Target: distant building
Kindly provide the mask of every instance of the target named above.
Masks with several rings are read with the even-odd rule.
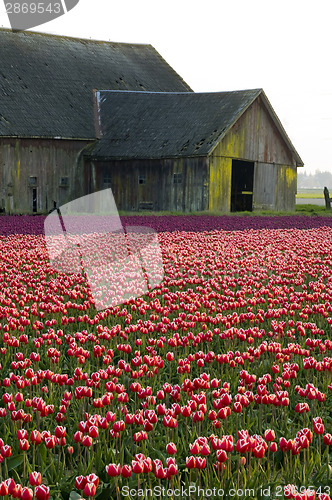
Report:
[[[297,168],[304,164],[296,151],[262,89],[215,93],[169,92],[133,92],[100,90],[96,92],[96,122],[99,141],[84,153],[84,175],[86,193],[111,187],[119,210],[138,210],[143,209],[181,211],[187,212],[208,210],[225,212],[261,209],[282,210],[294,210],[297,179]]]
[[[59,205],[85,194],[82,155],[86,148],[96,142],[93,89],[107,89],[164,92],[191,92],[190,88],[183,80],[165,61],[151,45],[127,44],[81,39],[30,32],[14,32],[0,28],[0,209],[9,213],[27,213],[46,212],[53,208],[55,202]]]

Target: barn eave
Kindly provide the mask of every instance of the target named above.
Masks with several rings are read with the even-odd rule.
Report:
[[[29,139],[34,140],[56,140],[77,141],[81,141],[85,142],[90,141],[96,141],[96,137],[90,137],[92,138],[86,137],[82,138],[82,137],[51,136],[45,135],[46,136],[38,135],[22,135],[16,134],[18,135],[0,135],[0,139],[13,139],[17,140],[20,139],[25,140]]]
[[[160,155],[156,156],[140,156],[142,155],[134,156],[110,156],[92,155],[87,151],[84,155],[85,158],[91,161],[121,161],[148,160],[172,160],[188,158],[206,158],[207,156],[202,154],[196,155],[198,154],[182,155],[170,155],[164,156]]]

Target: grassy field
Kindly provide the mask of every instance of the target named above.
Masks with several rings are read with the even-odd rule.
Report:
[[[321,189],[298,189],[298,194],[297,192],[296,198],[319,199],[323,199],[324,197],[323,190]]]

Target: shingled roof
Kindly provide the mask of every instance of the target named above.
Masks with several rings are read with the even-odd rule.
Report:
[[[244,111],[257,96],[261,90],[250,90],[216,93],[173,93],[96,91],[97,109],[101,139],[94,149],[92,154],[99,157],[130,158],[152,158],[186,156],[198,156],[207,155],[221,136],[236,120],[240,113]]]
[[[103,88],[121,90],[184,92],[192,91],[182,79],[166,62],[151,45],[119,43],[81,39],[30,32],[15,32],[0,28],[0,136],[80,138],[84,139],[95,138],[93,102],[93,89]]]
[[[209,155],[218,143],[232,126],[259,95],[263,99],[275,124],[294,155],[298,164],[303,164],[271,106],[262,89],[247,90],[212,93],[171,93],[100,91],[96,91],[96,102],[100,140],[92,150],[91,156],[97,158],[112,158],[117,159],[136,158],[140,159],[202,156]]]

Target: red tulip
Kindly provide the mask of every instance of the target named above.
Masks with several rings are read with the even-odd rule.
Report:
[[[38,500],[48,500],[50,495],[50,488],[42,484],[42,485],[37,486],[35,490],[35,495],[37,499]]]
[[[7,458],[11,456],[11,447],[8,445],[2,445],[0,449],[1,455],[5,458]]]
[[[275,431],[272,429],[267,429],[264,434],[264,437],[267,442],[270,442],[275,440]]]
[[[89,437],[93,438],[97,438],[99,433],[98,428],[98,427],[93,425],[93,426],[90,427],[88,432],[89,436]]]
[[[132,471],[130,465],[123,465],[121,470],[121,474],[124,478],[128,478],[131,477],[132,473]]]
[[[85,476],[81,475],[82,476],[77,476],[75,479],[75,487],[80,490],[83,490],[85,485],[87,482],[87,480]]]
[[[191,444],[189,444],[190,452],[194,455],[196,455],[200,453],[201,447],[200,445],[196,440],[195,443]]]
[[[54,433],[57,438],[61,438],[65,436],[66,434],[66,427],[61,426],[57,426],[55,429]]]
[[[95,496],[96,492],[96,485],[93,483],[86,483],[84,487],[84,495],[88,497],[91,497]]]
[[[113,428],[114,432],[120,432],[124,431],[125,427],[125,422],[122,420],[121,420],[113,423]]]
[[[19,440],[24,439],[28,439],[28,434],[27,430],[23,429],[19,429],[18,432],[18,438]]]
[[[253,455],[257,458],[263,458],[265,453],[265,449],[263,445],[259,444],[253,448]]]
[[[9,478],[4,481],[4,482],[7,486],[8,490],[8,493],[14,497],[17,491],[17,486],[15,482],[12,478]]]
[[[294,485],[289,484],[285,486],[284,487],[283,489],[285,498],[295,498],[295,497],[297,493],[296,488]]]
[[[277,451],[278,447],[278,446],[276,442],[271,442],[270,446],[270,450],[273,454],[274,453]]]
[[[42,439],[40,432],[37,430],[35,430],[31,432],[30,437],[31,442],[37,445],[41,443]]]
[[[200,454],[203,456],[208,456],[211,452],[210,448],[208,444],[204,443],[204,445],[203,443],[200,450]]]
[[[3,497],[8,495],[8,487],[6,483],[5,482],[1,482],[3,483],[0,483],[0,496],[4,496]]]
[[[220,462],[226,462],[228,457],[227,458],[227,454],[225,450],[221,449],[219,450],[217,450],[217,461]]]
[[[144,472],[144,466],[143,462],[137,460],[133,460],[131,464],[132,471],[136,474],[140,474]]]
[[[295,411],[299,413],[302,413],[310,411],[308,410],[310,409],[308,404],[306,403],[298,403],[295,407]]]
[[[82,443],[83,439],[83,433],[80,431],[76,431],[76,433],[74,435],[74,439],[75,443]]]
[[[20,439],[19,442],[19,446],[20,450],[25,451],[27,451],[28,450],[30,445],[29,446],[29,441],[26,439]]]
[[[205,468],[206,464],[206,458],[201,457],[197,456],[199,457],[196,457],[196,467],[197,469],[201,469]]]
[[[327,446],[332,446],[332,435],[330,433],[326,433],[323,438],[324,444],[329,445]]]
[[[242,454],[247,452],[249,448],[249,442],[245,439],[239,439],[236,444],[236,450],[237,452]]]
[[[171,442],[166,445],[166,450],[168,454],[173,455],[177,453],[177,449],[175,444]]]
[[[21,500],[32,500],[33,496],[33,491],[32,489],[28,487],[23,487],[25,488],[22,488],[20,496]]]
[[[93,440],[90,436],[86,435],[88,436],[84,436],[82,441],[82,445],[86,447],[90,447],[92,445],[93,441]]]
[[[46,448],[51,449],[53,449],[55,447],[56,443],[55,439],[57,439],[53,436],[49,437],[48,435],[47,437],[45,437],[44,441]]]
[[[166,474],[165,470],[162,465],[159,465],[155,467],[155,477],[158,479],[164,479],[166,476]]]
[[[99,484],[99,477],[95,474],[93,473],[87,476],[86,477],[87,483],[94,483],[97,488]]]
[[[119,464],[110,464],[106,466],[106,470],[107,474],[111,477],[119,476],[121,473],[121,465]]]
[[[314,426],[314,432],[319,435],[319,434],[323,434],[324,432],[324,426],[323,424],[318,422],[319,423],[314,423],[313,428]]]

